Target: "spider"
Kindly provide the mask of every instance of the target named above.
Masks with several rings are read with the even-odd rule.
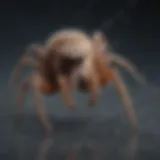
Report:
[[[103,88],[108,85],[113,81],[124,105],[124,108],[127,116],[131,124],[136,131],[138,130],[138,123],[131,99],[127,90],[125,83],[121,79],[119,73],[116,71],[118,65],[128,70],[131,75],[138,80],[143,80],[142,76],[136,70],[133,64],[132,64],[127,60],[119,55],[113,54],[107,51],[107,40],[105,40],[103,34],[99,32],[95,32],[92,36],[90,36],[83,32],[78,30],[69,30],[60,31],[52,35],[45,45],[31,45],[26,53],[21,58],[13,73],[13,81],[14,83],[18,82],[19,76],[24,67],[29,66],[33,68],[34,70],[30,75],[23,80],[20,86],[20,90],[18,98],[18,116],[23,112],[23,106],[24,98],[30,87],[32,87],[36,103],[35,107],[36,109],[37,115],[47,133],[52,133],[52,126],[46,114],[46,113],[42,98],[44,94],[49,95],[53,95],[59,92],[61,92],[63,96],[66,103],[70,110],[74,109],[73,103],[70,94],[75,88],[80,91],[85,92],[91,92],[91,97],[89,101],[89,106],[93,106],[96,102],[99,96],[99,92],[100,88]],[[29,55],[31,53],[37,56],[38,60]]]

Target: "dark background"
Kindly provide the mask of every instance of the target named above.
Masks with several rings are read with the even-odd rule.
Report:
[[[33,106],[32,96],[28,97],[25,108],[26,110],[26,119],[22,131],[16,132],[14,126],[13,114],[15,111],[15,93],[8,87],[8,83],[11,72],[18,59],[28,45],[35,42],[43,42],[50,33],[58,29],[66,27],[78,27],[90,32],[99,29],[103,31],[110,40],[110,42],[115,51],[127,57],[135,63],[148,80],[148,85],[137,85],[131,78],[124,74],[125,79],[129,87],[135,103],[135,108],[139,119],[141,131],[140,142],[137,159],[159,159],[158,151],[160,148],[159,138],[160,130],[159,126],[160,98],[160,91],[159,87],[160,83],[160,59],[159,52],[160,32],[159,9],[158,5],[152,1],[136,0],[80,0],[52,0],[40,1],[36,0],[12,1],[7,0],[0,3],[0,52],[1,56],[0,61],[0,79],[1,83],[0,100],[0,159],[4,160],[17,159],[16,148],[13,142],[21,142],[23,146],[29,146],[25,150],[24,155],[25,159],[33,159],[37,145],[41,138],[43,131],[35,117]],[[65,107],[59,96],[52,98],[46,98],[46,103],[48,112],[59,134],[57,141],[60,149],[68,138],[70,143],[73,142],[69,140],[76,135],[74,141],[79,143],[89,129],[91,133],[98,137],[98,141],[102,140],[104,144],[100,143],[102,148],[107,148],[107,150],[103,150],[103,154],[110,152],[117,153],[110,159],[118,159],[115,155],[118,156],[119,150],[123,144],[121,140],[126,138],[129,132],[127,122],[124,115],[121,104],[112,85],[104,91],[96,108],[88,109],[86,106],[88,98],[84,95],[76,95],[77,103],[77,108],[75,113],[70,113]],[[59,151],[53,149],[52,157],[58,154],[63,155],[63,149]],[[86,118],[94,120],[94,123],[87,119]],[[59,159],[65,159],[61,155]],[[109,147],[113,145],[114,143],[114,147]],[[27,158],[27,152],[29,155]]]

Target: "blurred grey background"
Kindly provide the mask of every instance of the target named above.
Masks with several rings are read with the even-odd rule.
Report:
[[[133,0],[105,0],[83,0],[79,1],[69,0],[36,1],[27,0],[21,1],[17,0],[12,2],[7,0],[1,2],[0,17],[1,22],[0,29],[0,42],[1,40],[0,51],[1,55],[0,62],[0,78],[1,82],[0,101],[0,156],[3,159],[13,159],[13,150],[14,120],[13,116],[16,110],[16,92],[11,89],[8,85],[11,72],[21,54],[23,54],[25,47],[32,43],[39,42],[43,42],[48,36],[51,33],[58,29],[66,27],[79,27],[91,33],[98,28],[103,31],[109,39],[113,49],[117,52],[133,61],[138,67],[140,71],[144,74],[148,81],[148,85],[139,85],[131,79],[125,72],[121,71],[124,79],[127,83],[134,102],[136,112],[140,123],[141,133],[152,137],[156,137],[155,141],[159,147],[159,142],[156,138],[159,137],[160,130],[159,126],[160,98],[160,91],[159,87],[160,83],[160,62],[159,49],[160,35],[159,10],[157,5],[153,1]],[[99,124],[93,127],[98,134],[103,134],[102,130],[95,127],[101,126],[107,132],[111,129],[106,126],[122,131],[128,129],[127,121],[123,111],[123,107],[115,90],[112,84],[102,91],[102,95],[98,103],[95,108],[91,109],[87,107],[88,95],[84,95],[77,93],[75,97],[77,105],[74,113],[69,112],[63,103],[59,95],[52,97],[46,97],[45,102],[48,114],[58,128],[62,125],[62,131],[69,127],[73,122],[77,122],[72,126],[78,126],[81,121],[92,120]],[[33,96],[31,93],[26,99],[25,112],[27,117],[23,127],[29,127],[25,133],[33,135],[36,140],[36,135],[43,133],[41,128],[35,117]],[[153,146],[147,142],[151,138],[146,138],[147,143],[148,147]],[[82,131],[81,126],[78,130]]]

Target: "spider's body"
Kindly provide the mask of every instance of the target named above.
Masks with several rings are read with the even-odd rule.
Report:
[[[41,76],[43,78],[43,82],[39,83],[39,89],[40,89],[42,93],[49,95],[55,94],[55,93],[59,92],[59,87],[58,83],[56,79],[56,74],[54,74],[53,69],[52,71],[49,63],[44,63],[45,65],[43,67],[43,72],[41,70],[38,72],[42,72]],[[101,89],[102,88],[106,86],[112,82],[113,80],[112,68],[106,66],[105,64],[103,69],[101,65],[101,69],[97,63],[99,63],[100,62],[95,62],[95,69],[98,74],[100,85]],[[87,83],[83,77],[83,76],[79,78],[78,81],[77,89],[80,91],[85,92],[90,92],[89,87]],[[39,79],[40,77],[37,77]],[[68,84],[70,83],[69,81]]]
[[[74,108],[72,99],[70,96],[70,92],[72,92],[75,88],[80,91],[85,92],[91,92],[91,97],[89,101],[89,105],[95,104],[98,99],[99,95],[99,89],[102,88],[112,82],[114,82],[116,86],[117,90],[120,95],[125,108],[126,113],[131,122],[136,130],[138,126],[137,121],[131,101],[125,85],[119,76],[116,70],[116,65],[120,66],[128,70],[137,80],[140,76],[136,71],[133,65],[125,59],[120,56],[109,53],[107,49],[107,42],[104,38],[103,35],[96,32],[93,36],[89,36],[83,32],[78,30],[63,30],[54,34],[48,40],[44,46],[34,46],[34,52],[40,60],[36,60],[31,57],[27,56],[23,57],[20,61],[19,65],[15,71],[15,78],[19,73],[22,69],[23,66],[32,66],[35,70],[32,74],[23,81],[18,101],[18,111],[20,112],[22,109],[25,94],[28,92],[29,86],[32,86],[34,94],[36,101],[36,106],[37,114],[46,130],[50,132],[52,128],[50,122],[47,117],[43,105],[42,98],[42,94],[51,95],[61,92],[68,107],[72,110]],[[105,52],[107,54],[102,54]]]

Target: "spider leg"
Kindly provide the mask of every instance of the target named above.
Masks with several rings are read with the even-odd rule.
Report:
[[[53,144],[54,146],[54,138],[49,137],[51,136],[48,136],[44,137],[44,138],[40,143],[38,148],[37,157],[36,155],[36,160],[46,160],[48,156],[50,150],[52,146]]]
[[[26,50],[27,50],[25,54],[24,53],[24,57],[30,55],[28,54],[33,53],[32,56],[34,54],[35,55],[39,58],[42,59],[44,57],[45,53],[45,51],[44,46],[37,44],[34,44],[30,45],[29,48],[28,46]]]
[[[99,88],[100,88],[100,84],[98,75],[96,71],[97,70],[94,70],[91,75],[89,80],[88,81],[89,91],[90,89],[91,95],[89,101],[89,106],[91,106],[95,105],[95,104],[97,101],[99,97],[100,93]]]
[[[68,107],[71,111],[74,109],[74,103],[72,97],[71,99],[71,94],[70,94],[72,89],[70,87],[69,78],[65,76],[59,75],[58,78],[58,82],[60,90],[60,91],[62,94],[62,96]]]
[[[20,60],[18,64],[17,64],[13,72],[12,71],[11,80],[11,84],[18,84],[20,77],[21,72],[22,72],[24,67],[32,67],[32,68],[36,69],[40,66],[39,65],[38,61],[31,57],[25,57],[21,59]]]
[[[120,76],[116,70],[113,70],[113,80],[115,84],[115,86],[119,94],[124,105],[123,104],[126,115],[128,118],[135,131],[139,131],[137,130],[139,129],[138,122],[135,111],[133,107],[132,100],[131,102],[131,97],[130,97],[126,87],[124,83],[120,77]]]
[[[33,74],[35,75],[32,75],[31,79],[31,83],[33,90],[35,101],[35,107],[37,116],[42,125],[45,129],[46,132],[48,132],[46,133],[50,135],[52,132],[52,127],[51,123],[46,114],[45,105],[44,107],[43,99],[43,95],[41,90],[40,89],[42,84],[44,83],[42,78],[41,76],[37,74],[38,75]]]
[[[119,66],[124,68],[125,69],[132,75],[134,79],[138,81],[140,83],[146,83],[146,80],[142,74],[138,72],[138,71],[134,64],[131,63],[131,62],[119,55],[110,53],[111,54],[108,54],[106,59],[108,59],[108,55],[109,57],[109,63],[112,63]]]
[[[18,105],[17,109],[18,113],[18,116],[22,116],[21,115],[24,109],[24,104],[23,106],[25,96],[28,91],[28,90],[30,86],[33,90],[35,101],[35,107],[38,119],[39,119],[42,125],[45,129],[48,134],[52,133],[52,126],[47,116],[46,115],[46,111],[43,102],[42,92],[41,89],[41,85],[43,85],[43,82],[42,77],[41,77],[37,74],[32,74],[32,75],[26,78],[23,82],[21,86],[21,87],[18,98]]]
[[[22,117],[24,110],[24,100],[25,96],[29,90],[30,86],[30,77],[27,77],[27,78],[23,80],[21,85],[20,88],[20,89],[17,100],[17,115],[18,117],[16,118],[22,118]]]
[[[14,82],[14,84],[18,83],[18,81],[20,77],[20,72],[22,72],[23,68],[26,67],[38,68],[39,65],[37,60],[30,56],[29,54],[34,53],[37,57],[38,55],[38,58],[42,59],[44,56],[45,51],[43,46],[42,45],[34,44],[32,45],[31,45],[26,49],[27,51],[23,54],[15,68],[12,74],[11,83],[13,84]]]

